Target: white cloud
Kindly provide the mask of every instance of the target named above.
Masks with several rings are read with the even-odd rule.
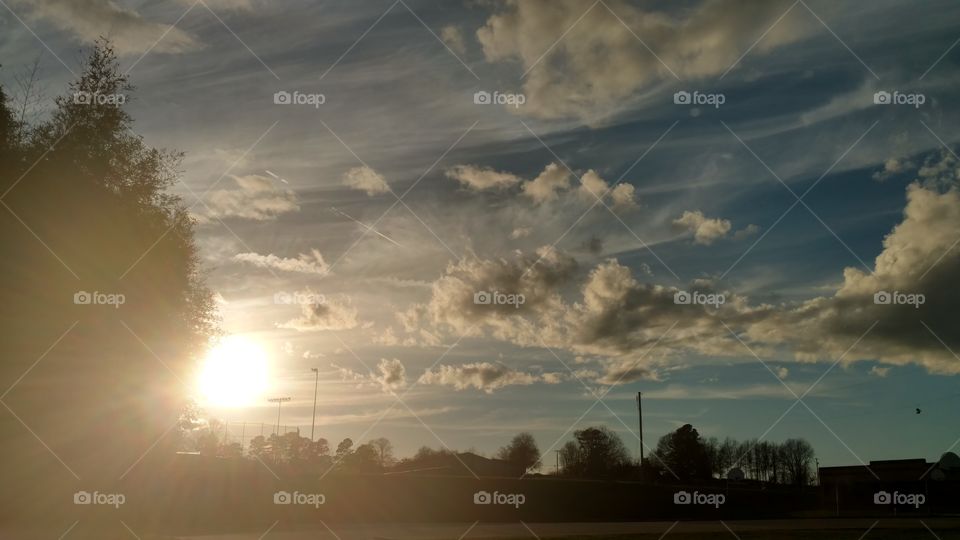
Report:
[[[202,223],[208,222],[214,219],[237,218],[261,221],[274,220],[280,215],[300,210],[294,191],[280,187],[270,179],[259,175],[249,175],[247,176],[230,176],[237,188],[212,191],[203,205],[199,205],[200,211],[194,216]]]
[[[749,224],[744,228],[739,230],[734,233],[733,238],[736,240],[740,240],[745,239],[751,237],[755,235],[760,231],[760,227],[754,224]]]
[[[241,253],[234,256],[234,260],[251,264],[261,268],[268,268],[290,272],[326,275],[330,268],[318,250],[312,249],[309,254],[301,254],[296,258],[283,258],[272,254],[264,255],[252,252]]]
[[[619,183],[612,190],[607,182],[598,175],[593,169],[587,171],[580,178],[581,184],[579,188],[579,192],[584,199],[592,203],[598,198],[608,197],[615,207],[623,208],[627,208],[635,205],[635,189],[633,185],[626,183]]]
[[[891,369],[890,367],[873,366],[869,371],[869,374],[875,376],[879,377],[884,378],[888,375]]]
[[[15,3],[28,8],[27,17],[32,20],[43,20],[63,31],[70,33],[82,43],[92,43],[102,36],[108,36],[118,55],[141,54],[154,46],[151,52],[164,53],[180,53],[201,48],[201,44],[184,31],[166,24],[148,21],[135,11],[118,5],[112,0],[19,0]]]
[[[570,185],[570,174],[566,169],[555,163],[550,163],[534,180],[524,183],[522,187],[523,194],[528,197],[536,203],[540,203],[555,200],[558,192],[567,190]]]
[[[473,388],[489,393],[506,386],[521,385],[529,385],[539,382],[550,384],[556,384],[563,380],[562,376],[556,373],[536,374],[515,370],[499,363],[479,362],[457,366],[443,365],[431,370],[427,370],[419,379],[420,384],[451,386],[458,390]]]
[[[509,237],[514,240],[524,238],[530,235],[533,231],[533,229],[529,227],[520,227],[513,229]]]
[[[384,392],[390,393],[406,386],[406,371],[402,362],[398,359],[381,359],[377,367],[378,373],[373,376],[373,380],[379,384]]]
[[[466,187],[477,191],[495,189],[501,189],[512,186],[520,182],[520,178],[510,173],[496,171],[491,168],[481,168],[471,165],[457,165],[449,169],[445,173],[447,177],[456,180]]]
[[[685,229],[693,234],[695,243],[705,245],[709,245],[718,239],[722,238],[731,230],[731,223],[729,220],[717,218],[706,218],[702,212],[698,210],[696,211],[686,211],[678,218],[673,221],[674,226],[680,228]]]
[[[447,46],[457,54],[463,56],[466,52],[466,43],[463,35],[459,27],[452,25],[448,25],[441,28],[440,37]]]
[[[693,357],[706,358],[752,356],[740,340],[762,357],[810,362],[834,361],[846,352],[844,363],[868,360],[888,365],[918,364],[935,373],[960,373],[960,364],[949,349],[960,350],[960,338],[950,330],[955,324],[955,307],[960,301],[960,291],[953,283],[960,272],[960,249],[955,248],[960,224],[960,188],[939,191],[918,182],[909,187],[903,221],[885,238],[871,274],[858,268],[845,268],[843,282],[833,294],[802,301],[775,305],[751,303],[747,297],[728,291],[716,290],[709,280],[697,280],[685,289],[725,294],[725,302],[716,307],[678,304],[673,299],[678,289],[640,282],[628,268],[612,258],[595,266],[579,286],[580,296],[572,299],[569,291],[579,275],[576,262],[556,249],[541,249],[541,261],[530,267],[538,257],[519,255],[512,260],[470,257],[450,266],[434,283],[430,300],[404,311],[404,331],[412,335],[423,329],[440,336],[485,336],[524,347],[547,346],[570,354],[598,359],[592,382],[604,384],[656,377],[662,370]],[[520,309],[474,304],[472,295],[480,289],[523,293],[528,300]],[[875,304],[873,295],[880,291],[925,295],[922,306]],[[931,162],[931,170],[945,168]]]
[[[363,387],[367,386],[378,387],[385,393],[392,393],[406,386],[406,370],[403,364],[399,359],[381,359],[378,364],[376,372],[364,374],[351,369],[334,364],[330,364],[339,374],[342,380],[357,383],[357,387]]]
[[[520,71],[528,71],[523,89],[528,99],[523,110],[535,116],[550,118],[603,116],[629,104],[630,98],[641,90],[674,78],[658,57],[683,81],[721,74],[749,48],[766,28],[771,29],[751,52],[756,56],[797,40],[816,26],[809,18],[793,14],[773,24],[790,6],[789,0],[780,0],[758,3],[745,0],[705,0],[677,10],[673,13],[648,11],[622,0],[611,0],[595,5],[577,0],[508,0],[494,5],[501,6],[476,33],[488,62],[520,61]],[[657,57],[639,43],[634,34],[641,36]]]
[[[283,323],[278,324],[279,328],[303,331],[343,330],[356,328],[360,325],[356,308],[352,306],[348,299],[329,296],[324,296],[324,301],[321,303],[301,305],[301,316]],[[311,294],[310,290],[306,291]]]
[[[371,168],[366,166],[361,166],[350,169],[346,172],[341,180],[343,184],[354,189],[364,191],[368,196],[372,196],[389,192],[390,189],[383,176],[378,173]]]

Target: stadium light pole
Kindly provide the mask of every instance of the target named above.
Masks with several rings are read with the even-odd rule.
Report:
[[[278,405],[278,413],[276,433],[279,438],[280,420],[280,414],[282,402],[291,401],[292,397],[277,397],[275,398],[269,398],[267,402],[276,402]]]
[[[314,367],[310,369],[316,374],[315,381],[315,393],[313,407],[313,412],[311,426],[311,437],[310,439],[313,443],[314,439],[315,421],[318,389],[319,375],[319,368]]]

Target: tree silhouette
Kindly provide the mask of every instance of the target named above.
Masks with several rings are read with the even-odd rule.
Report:
[[[496,456],[500,459],[508,461],[516,465],[524,471],[530,470],[532,468],[539,468],[540,462],[540,451],[534,438],[530,433],[522,432],[513,437],[509,444],[501,448]]]
[[[655,461],[662,464],[682,481],[696,481],[708,479],[712,476],[710,457],[706,446],[697,431],[689,423],[662,437],[657,444]]]
[[[567,442],[561,449],[561,456],[564,474],[575,476],[583,476],[593,478],[603,478],[615,476],[631,463],[630,456],[621,439],[605,426],[588,428],[574,432],[574,441]]]
[[[396,460],[393,455],[393,446],[389,439],[382,437],[371,440],[369,443],[375,450],[377,454],[377,461],[380,467],[383,468],[388,467],[396,463]]]
[[[121,71],[109,42],[99,41],[87,57],[81,74],[57,100],[47,119],[21,129],[13,122],[5,97],[0,100],[0,185],[5,208],[0,208],[0,274],[6,295],[0,306],[0,321],[5,333],[0,345],[0,377],[15,381],[54,343],[46,357],[4,399],[21,416],[29,417],[31,429],[44,434],[44,443],[81,478],[116,478],[156,442],[143,464],[158,456],[171,454],[178,437],[162,437],[177,421],[186,394],[183,382],[189,379],[194,363],[216,328],[212,297],[204,285],[194,238],[194,224],[183,201],[167,191],[176,181],[181,154],[153,148],[133,132],[133,121],[120,103],[88,102],[75,96],[120,95],[129,103],[133,89]],[[0,426],[10,437],[6,450],[11,462],[28,463],[5,478],[38,484],[38,478],[52,477],[59,463],[38,459],[35,439],[16,421],[4,416]],[[116,307],[91,303],[83,291],[125,295],[125,303]],[[111,432],[111,445],[103,444],[104,428]]]

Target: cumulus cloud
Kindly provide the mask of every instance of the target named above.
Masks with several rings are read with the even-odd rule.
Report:
[[[560,165],[555,163],[551,163],[534,179],[522,185],[522,192],[535,203],[542,203],[554,200],[557,198],[559,192],[567,190],[570,186],[570,173]]]
[[[376,372],[364,374],[351,369],[334,364],[330,364],[338,373],[343,381],[356,382],[358,387],[371,386],[379,387],[384,393],[392,393],[405,387],[407,383],[405,365],[398,359],[384,359],[379,360]]]
[[[592,202],[599,198],[607,198],[613,203],[614,207],[626,208],[635,205],[635,189],[633,185],[625,183],[619,183],[612,190],[607,182],[598,175],[592,168],[582,175],[580,179],[581,183],[579,191],[585,200]]]
[[[751,237],[755,235],[760,231],[760,227],[754,224],[750,224],[745,227],[735,232],[733,236],[734,240],[742,240]]]
[[[235,261],[248,263],[261,268],[269,268],[289,272],[326,275],[330,268],[318,250],[313,249],[308,254],[301,254],[296,258],[285,258],[270,254],[264,255],[253,252],[240,253],[234,256]]]
[[[889,158],[884,163],[883,168],[872,175],[873,179],[877,181],[882,182],[892,177],[902,174],[910,169],[914,168],[913,163],[907,160],[898,158]]]
[[[463,34],[459,27],[452,25],[447,25],[442,28],[440,34],[441,40],[452,50],[459,55],[464,55],[466,52],[466,43]]]
[[[342,181],[343,185],[365,192],[368,196],[372,196],[389,192],[390,189],[383,176],[378,173],[368,166],[360,166],[348,170],[343,176]]]
[[[949,350],[960,350],[960,336],[953,330],[960,291],[952,283],[960,272],[960,250],[956,244],[960,225],[960,188],[937,190],[917,182],[908,187],[903,219],[886,237],[871,274],[859,268],[843,269],[843,281],[834,292],[801,301],[778,304],[759,304],[738,293],[719,289],[709,280],[697,280],[684,289],[705,294],[723,294],[726,301],[716,306],[676,303],[677,288],[645,283],[626,266],[612,258],[595,265],[582,279],[576,261],[554,248],[542,248],[536,256],[517,254],[513,259],[483,259],[472,256],[450,265],[433,284],[429,301],[404,310],[404,331],[412,335],[427,328],[434,335],[483,335],[524,347],[548,346],[580,357],[596,359],[590,374],[592,382],[603,384],[623,383],[644,378],[656,378],[662,370],[693,357],[752,357],[743,342],[757,355],[804,362],[835,361],[846,352],[845,363],[867,360],[881,363],[876,374],[889,365],[918,364],[935,373],[960,373],[960,362]],[[480,290],[524,293],[527,303],[516,307],[475,304],[473,295]],[[922,305],[876,303],[874,295],[883,291],[905,295],[924,295]]]
[[[381,359],[377,367],[378,373],[373,376],[374,381],[380,385],[384,392],[393,392],[405,386],[406,384],[406,371],[402,362],[398,359]]]
[[[348,299],[336,297],[314,295],[308,290],[305,296],[318,298],[322,298],[323,302],[311,303],[305,303],[301,305],[301,315],[286,322],[278,324],[278,328],[290,329],[301,331],[346,330],[355,328],[360,325],[357,309],[351,305]]]
[[[695,243],[705,245],[710,245],[715,241],[725,236],[731,230],[731,223],[729,220],[717,218],[707,218],[700,210],[695,211],[686,211],[678,218],[673,221],[673,225],[678,228],[686,230],[693,234]]]
[[[295,193],[291,190],[280,187],[269,178],[257,175],[230,176],[236,185],[234,189],[213,190],[199,212],[195,217],[202,223],[208,222],[214,219],[236,218],[263,221],[276,219],[280,215],[296,211],[300,209]]]
[[[404,319],[405,330],[411,332],[418,328],[421,321],[428,321],[461,334],[469,331],[478,324],[484,324],[494,329],[495,334],[504,337],[522,335],[532,330],[530,323],[521,315],[538,313],[542,306],[560,303],[559,288],[572,277],[577,267],[576,260],[553,247],[543,247],[533,256],[518,255],[510,259],[485,260],[470,256],[448,266],[444,275],[433,283],[430,301],[425,305],[414,306]],[[477,304],[474,297],[478,292],[497,293],[508,295],[523,295],[524,301],[521,305],[498,304]]]
[[[524,238],[530,235],[533,231],[533,229],[529,227],[520,227],[513,229],[509,237],[514,240]]]
[[[458,390],[473,388],[480,390],[489,394],[498,389],[508,386],[521,385],[525,386],[540,382],[548,384],[557,384],[563,380],[562,375],[557,373],[536,374],[513,369],[501,363],[479,362],[457,366],[443,365],[431,370],[427,370],[419,379],[420,384],[451,386]]]
[[[519,177],[511,173],[494,171],[492,168],[481,168],[471,165],[457,165],[445,171],[446,177],[456,180],[466,187],[478,191],[494,189],[501,189],[515,185],[521,181]]]
[[[42,20],[71,35],[82,43],[92,43],[102,36],[108,36],[117,53],[122,55],[143,53],[153,46],[152,52],[165,53],[180,53],[201,48],[201,44],[184,31],[170,25],[146,20],[134,10],[123,7],[111,0],[19,0],[15,3],[27,8],[27,17],[32,20]]]
[[[758,4],[747,0],[705,0],[673,13],[649,11],[622,0],[612,0],[594,5],[576,0],[506,0],[496,4],[499,8],[476,33],[488,63],[518,61],[527,74],[523,89],[528,98],[524,110],[538,117],[596,117],[615,111],[639,91],[673,78],[671,71],[684,81],[722,74],[767,29],[771,29],[753,50],[753,55],[760,55],[801,38],[815,27],[807,17],[789,16],[772,25],[792,4],[787,0],[777,0]],[[640,35],[656,56],[639,43],[635,36]]]
[[[889,374],[891,368],[889,367],[874,366],[869,370],[869,374],[877,377],[884,378]]]

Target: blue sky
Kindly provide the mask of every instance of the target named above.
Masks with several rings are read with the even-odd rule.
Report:
[[[533,432],[543,450],[556,448],[576,429],[604,423],[637,449],[634,394],[645,392],[645,443],[689,421],[705,436],[811,440],[822,464],[839,465],[886,458],[939,456],[960,437],[948,413],[957,405],[960,338],[953,315],[959,297],[949,278],[960,269],[957,142],[958,6],[950,2],[797,3],[564,1],[491,2],[270,2],[251,0],[144,2],[95,1],[82,11],[69,1],[12,1],[0,14],[4,85],[37,57],[47,94],[58,95],[79,68],[80,51],[99,35],[111,36],[138,91],[128,107],[147,143],[185,151],[180,192],[199,218],[198,238],[227,332],[254,336],[270,350],[274,393],[294,396],[283,423],[310,426],[314,366],[321,368],[319,432],[328,439],[390,437],[403,455],[423,444],[492,452],[518,430]],[[525,295],[521,307],[476,305],[472,295],[485,289]],[[233,422],[274,422],[274,408],[210,411]],[[877,305],[873,294],[884,290],[925,294],[923,306]],[[724,294],[719,308],[674,304],[677,290]],[[677,91],[724,96],[720,107],[674,104]],[[473,102],[477,91],[524,96],[518,107]],[[275,92],[324,95],[320,106],[274,103]],[[923,105],[874,104],[879,91],[923,97]],[[322,295],[316,305],[277,304],[276,293]]]

